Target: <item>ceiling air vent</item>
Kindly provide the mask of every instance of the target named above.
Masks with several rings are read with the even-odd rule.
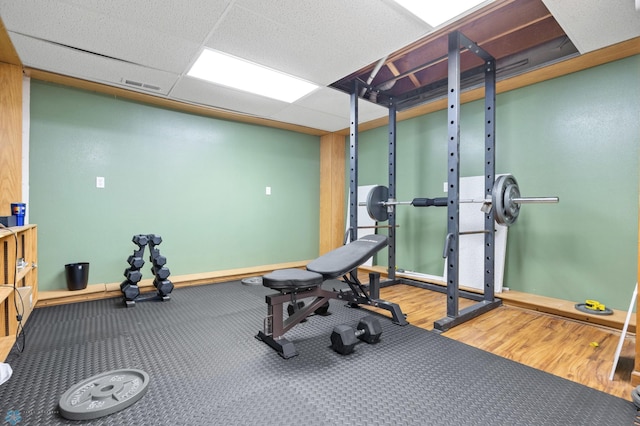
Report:
[[[156,91],[160,91],[161,88],[155,85],[149,84],[127,79],[122,79],[123,82],[127,85],[135,87],[142,89]]]

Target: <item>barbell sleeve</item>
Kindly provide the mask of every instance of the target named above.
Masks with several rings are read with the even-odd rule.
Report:
[[[515,197],[517,198],[512,198],[511,201],[518,204],[541,203],[558,203],[559,201],[559,197]]]

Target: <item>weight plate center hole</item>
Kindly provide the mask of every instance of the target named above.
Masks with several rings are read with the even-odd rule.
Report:
[[[117,383],[111,384],[105,384],[96,386],[91,393],[92,399],[102,399],[115,397],[122,389],[124,385],[121,383]]]

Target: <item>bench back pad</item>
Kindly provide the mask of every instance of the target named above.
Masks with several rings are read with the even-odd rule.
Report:
[[[388,245],[388,239],[386,235],[371,234],[333,250],[325,254],[310,262],[307,266],[307,270],[322,274],[325,280],[340,277],[351,271],[362,264],[368,259],[383,248]]]

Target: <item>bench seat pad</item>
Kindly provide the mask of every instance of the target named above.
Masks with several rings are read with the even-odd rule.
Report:
[[[282,291],[290,291],[314,288],[320,286],[323,282],[323,277],[321,274],[301,269],[283,269],[281,270],[277,270],[263,276],[263,285],[266,287]]]

